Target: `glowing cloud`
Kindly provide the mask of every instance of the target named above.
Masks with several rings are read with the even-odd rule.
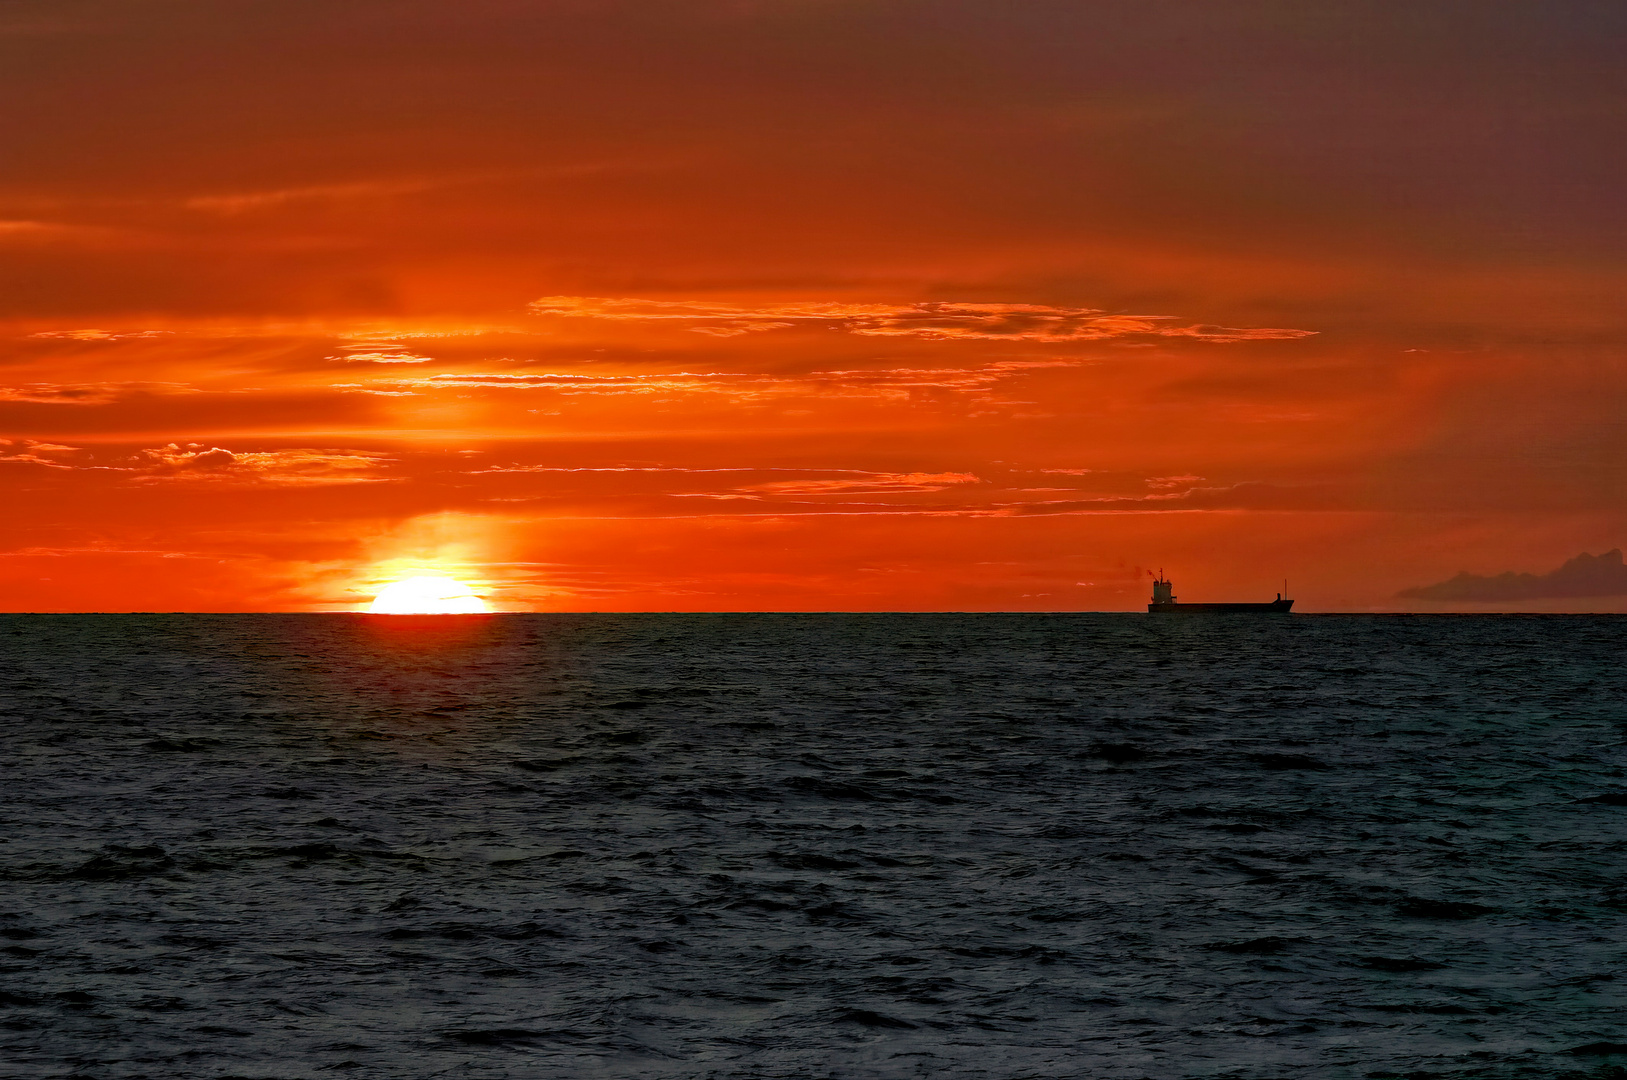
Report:
[[[687,329],[720,337],[807,325],[820,325],[866,336],[911,336],[935,339],[1020,340],[1047,342],[1097,341],[1138,336],[1186,337],[1213,342],[1295,339],[1314,335],[1316,331],[1272,328],[1236,328],[1206,325],[1182,325],[1175,316],[1115,314],[1098,309],[1021,303],[960,303],[932,302],[905,304],[798,303],[746,306],[698,301],[664,301],[630,298],[551,296],[533,301],[528,307],[537,315],[628,321],[675,321],[700,323]]]

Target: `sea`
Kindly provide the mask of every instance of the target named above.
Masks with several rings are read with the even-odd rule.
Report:
[[[914,1078],[1627,1078],[1627,617],[1550,615],[730,614],[403,616],[395,615],[0,615],[0,1077],[7,1078]]]

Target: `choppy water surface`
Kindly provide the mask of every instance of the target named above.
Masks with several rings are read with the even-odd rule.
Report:
[[[0,627],[0,1077],[1132,1077],[1615,1076],[1627,1050],[1627,680],[1621,667],[1627,619],[1606,617],[661,616],[344,617],[340,616],[10,616]]]

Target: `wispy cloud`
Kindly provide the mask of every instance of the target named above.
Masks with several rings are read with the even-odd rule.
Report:
[[[301,203],[370,201],[522,179],[557,179],[591,175],[629,167],[629,163],[590,161],[566,165],[466,172],[433,176],[383,178],[341,183],[319,184],[195,196],[185,199],[181,204],[187,209],[224,215],[232,215]]]
[[[1185,482],[1204,479],[1199,477],[1148,478],[1146,484],[1152,490],[1140,495],[1106,495],[995,504],[1005,511],[1021,515],[1123,513],[1140,513],[1165,511],[1316,510],[1349,506],[1348,494],[1324,484],[1286,485],[1247,481],[1224,485],[1181,487]]]
[[[867,470],[789,468],[742,466],[720,467],[691,467],[660,465],[650,466],[554,466],[535,464],[510,464],[493,466],[473,471],[469,475],[484,473],[640,473],[664,474],[749,473],[850,473],[861,475],[871,475]]]
[[[883,495],[938,492],[960,485],[981,483],[976,474],[959,472],[927,473],[923,472],[901,473],[848,471],[854,475],[830,478],[812,478],[765,482],[742,486],[723,492],[677,493],[683,497],[759,500],[773,497],[870,494]]]
[[[10,386],[0,386],[0,402],[4,401],[64,405],[101,405],[128,394],[141,393],[197,393],[196,388],[180,383],[142,382],[108,382],[75,384],[33,383]]]
[[[435,358],[413,352],[393,337],[368,337],[360,340],[346,343],[340,346],[340,354],[327,356],[327,360],[359,363],[398,363],[415,364],[429,362]]]
[[[0,219],[0,242],[10,242],[19,246],[58,245],[64,244],[77,245],[113,241],[129,242],[141,237],[141,233],[129,229],[32,219]]]
[[[567,393],[618,394],[655,394],[673,392],[730,392],[756,382],[770,384],[779,381],[772,377],[720,372],[605,375],[580,375],[560,373],[513,374],[484,372],[468,372],[378,381],[370,384],[341,384],[336,388],[375,390],[387,386],[405,392],[470,389],[552,390]]]
[[[445,185],[431,180],[398,180],[394,181],[368,181],[339,184],[313,185],[215,195],[197,196],[186,199],[183,204],[188,209],[229,215],[281,206],[286,204],[310,201],[365,200],[420,193]]]
[[[1002,380],[1042,369],[1076,367],[1080,360],[1012,360],[996,362],[973,368],[907,368],[868,370],[843,370],[814,372],[806,377],[806,381],[822,385],[904,391],[917,390],[934,390],[967,393],[986,391]]]
[[[77,452],[80,448],[63,445],[22,439],[20,440],[0,440],[0,462],[38,465],[54,469],[72,469],[72,465],[49,455]]]
[[[532,301],[529,308],[538,315],[622,321],[659,321],[688,324],[685,329],[724,337],[814,324],[866,336],[909,336],[933,339],[966,339],[1051,342],[1097,341],[1138,337],[1181,337],[1219,343],[1304,338],[1316,331],[1273,328],[1237,328],[1185,323],[1176,316],[1109,313],[1100,309],[1033,304],[932,302],[909,304],[789,303],[750,306],[699,301],[665,301],[630,298],[551,296]]]
[[[331,356],[326,359],[354,362],[389,363],[424,363],[433,360],[433,358],[412,353],[404,349],[353,350],[341,356]]]
[[[80,341],[112,341],[128,339],[143,339],[172,336],[173,332],[164,330],[112,331],[94,328],[42,331],[27,335],[36,339],[58,339]]]
[[[599,374],[467,372],[385,380],[366,384],[341,384],[337,389],[398,393],[475,388],[553,391],[569,395],[658,395],[680,393],[722,394],[740,398],[809,393],[908,398],[912,393],[930,391],[969,394],[985,392],[1003,380],[1041,369],[1077,366],[1078,360],[1003,361],[972,368],[909,368],[819,371],[797,375],[776,375],[733,372],[679,372],[636,374]]]
[[[1147,478],[1147,486],[1155,491],[1164,492],[1179,490],[1184,491],[1190,489],[1206,478],[1190,474],[1155,477]]]
[[[389,459],[357,451],[302,448],[243,452],[200,443],[172,444],[141,450],[124,469],[139,474],[141,480],[231,481],[306,486],[380,481],[381,477],[365,475],[387,463]]]
[[[115,388],[106,384],[72,385],[34,383],[17,386],[0,386],[0,401],[69,405],[92,405],[105,403],[115,397]]]

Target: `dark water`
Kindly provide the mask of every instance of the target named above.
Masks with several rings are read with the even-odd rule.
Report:
[[[1621,617],[739,616],[396,618],[333,616],[0,616],[0,1077],[1495,1077],[1620,1076],[1627,1053],[1627,693]]]

